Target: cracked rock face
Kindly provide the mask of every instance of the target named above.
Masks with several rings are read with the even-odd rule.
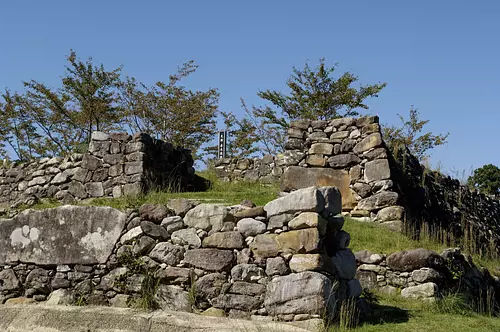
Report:
[[[111,254],[115,244],[119,238],[126,222],[126,215],[119,210],[108,207],[76,206],[64,206],[55,208],[37,211],[27,210],[12,219],[0,219],[1,228],[0,239],[0,264],[16,261],[41,265],[87,264],[103,264]]]

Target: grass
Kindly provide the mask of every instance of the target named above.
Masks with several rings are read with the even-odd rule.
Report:
[[[500,319],[494,318],[472,313],[464,308],[463,302],[458,298],[453,297],[444,299],[443,302],[428,303],[416,300],[406,299],[396,296],[379,295],[379,300],[380,312],[376,320],[366,323],[359,327],[350,331],[370,332],[415,331],[443,332],[454,331],[468,332],[477,331],[500,331]],[[339,330],[337,327],[332,327],[327,332],[335,332]]]
[[[118,198],[94,198],[74,203],[77,205],[108,206],[120,209],[133,208],[137,208],[146,203],[161,204],[167,203],[169,199],[182,198],[197,200],[204,203],[218,203],[226,205],[231,205],[238,204],[243,200],[251,199],[254,204],[259,205],[264,205],[268,202],[276,198],[279,191],[279,186],[277,183],[265,184],[244,181],[238,182],[223,182],[218,180],[213,172],[209,171],[203,171],[196,173],[200,176],[211,181],[212,185],[207,191],[199,192],[178,192],[152,191],[146,194],[135,196],[129,196]],[[42,201],[29,208],[38,210],[57,207],[64,204],[60,202],[52,199],[43,199]],[[27,206],[21,206],[16,210],[20,211],[28,208]]]
[[[351,234],[351,238],[350,247],[354,252],[366,249],[374,253],[389,254],[398,251],[415,249],[416,248],[423,248],[435,251],[439,253],[443,250],[450,247],[446,245],[425,237],[419,240],[413,240],[401,233],[394,232],[376,223],[362,222],[347,218],[346,219],[343,229]],[[475,254],[471,254],[474,263],[478,266],[487,268],[493,275],[500,275],[500,261],[495,259],[489,259]]]

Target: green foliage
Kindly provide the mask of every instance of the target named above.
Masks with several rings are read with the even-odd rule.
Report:
[[[179,68],[177,73],[170,76],[168,82],[159,81],[152,86],[147,86],[133,78],[127,78],[121,85],[122,104],[127,111],[127,125],[134,131],[141,131],[178,146],[190,149],[198,158],[204,155],[200,149],[202,145],[212,139],[216,128],[216,117],[218,110],[219,94],[216,88],[205,91],[192,91],[179,84],[182,80],[195,72],[198,67],[193,61],[189,61]]]
[[[474,171],[473,175],[468,178],[468,183],[472,188],[476,188],[481,192],[485,194],[498,196],[500,193],[500,168],[492,164],[487,164],[475,170]]]
[[[362,85],[356,88],[359,78],[348,71],[336,79],[333,75],[337,66],[329,67],[325,64],[325,59],[320,59],[316,68],[311,68],[307,62],[303,69],[293,68],[292,74],[286,83],[290,91],[288,95],[276,90],[266,90],[258,92],[258,96],[271,103],[272,106],[254,107],[250,110],[244,106],[248,119],[259,133],[258,140],[263,146],[266,153],[275,154],[283,151],[286,134],[290,121],[299,119],[326,120],[341,117],[358,115],[358,109],[369,109],[365,101],[368,97],[377,97],[379,92],[385,87],[387,83],[379,83],[372,85]]]
[[[409,113],[409,118],[405,119],[402,115],[398,115],[402,123],[401,127],[387,125],[383,127],[383,134],[384,140],[391,151],[396,155],[402,147],[407,148],[415,156],[422,161],[426,160],[429,156],[428,151],[433,149],[434,147],[446,144],[449,133],[435,135],[430,132],[422,133],[423,128],[430,120],[419,120],[419,111],[411,106]]]

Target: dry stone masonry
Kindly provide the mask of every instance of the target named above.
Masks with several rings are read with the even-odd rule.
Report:
[[[194,175],[193,160],[189,151],[181,148],[175,148],[170,144],[160,140],[156,140],[145,134],[137,134],[133,136],[123,133],[115,133],[107,134],[100,132],[93,132],[87,154],[74,154],[65,158],[56,157],[43,159],[23,164],[13,163],[7,167],[0,167],[0,207],[16,207],[22,204],[31,205],[42,198],[53,198],[66,202],[96,197],[118,197],[146,192],[151,189],[186,189],[192,184]]]
[[[151,280],[160,281],[153,295],[161,308],[258,319],[277,319],[287,321],[313,319],[319,320],[335,312],[337,304],[344,299],[361,296],[361,286],[356,277],[356,258],[348,247],[351,236],[342,229],[344,222],[341,212],[341,193],[334,187],[311,187],[299,190],[258,207],[239,205],[231,207],[211,204],[202,204],[184,199],[171,200],[165,205],[145,204],[137,211],[132,209],[124,212],[108,207],[66,206],[40,211],[28,210],[10,219],[0,219],[0,302],[25,301],[45,301],[49,304],[85,303],[94,305],[131,306],[144,295],[144,287],[151,284]]]
[[[263,159],[269,162],[274,159],[275,168],[270,168],[276,176],[281,173],[281,189],[287,192],[311,186],[335,186],[342,192],[342,207],[344,214],[361,221],[375,221],[395,231],[404,231],[417,239],[421,235],[430,236],[450,245],[462,245],[471,252],[496,257],[500,242],[500,200],[471,191],[456,180],[425,168],[417,159],[403,148],[395,157],[383,142],[378,116],[370,116],[358,118],[340,118],[327,121],[317,121],[301,120],[291,122],[284,153],[275,157],[267,156]],[[219,176],[227,180],[236,179],[257,180],[261,166],[247,167],[247,165],[262,165],[263,161],[233,160],[220,160],[217,168]]]
[[[241,180],[253,182],[272,183],[280,180],[285,165],[285,161],[283,155],[274,156],[266,155],[262,159],[256,158],[226,158],[215,160],[215,171],[218,178],[224,181],[236,181]]]
[[[477,267],[470,257],[465,257],[458,248],[446,249],[440,254],[430,250],[420,248],[412,250],[396,252],[389,255],[375,254],[365,250],[354,253],[358,265],[356,277],[364,288],[390,294],[400,294],[404,297],[432,301],[444,295],[461,293],[466,294],[478,302],[483,301],[496,305],[500,304],[500,279],[491,275],[487,269]]]

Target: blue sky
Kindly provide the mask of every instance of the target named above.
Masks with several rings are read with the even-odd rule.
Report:
[[[239,100],[242,96],[248,104],[262,105],[255,93],[260,89],[286,90],[285,82],[293,66],[302,67],[307,59],[313,64],[323,56],[330,65],[339,62],[339,72],[351,71],[360,77],[361,83],[388,82],[379,98],[370,100],[371,113],[379,115],[383,124],[397,122],[397,113],[407,114],[411,104],[419,109],[422,118],[431,120],[426,129],[436,132],[450,132],[449,144],[434,150],[432,164],[446,170],[466,171],[490,163],[500,165],[500,107],[497,102],[500,91],[500,3],[496,0],[470,1],[448,0],[435,1],[269,1],[128,1],[62,1],[58,0],[36,1],[15,0],[1,2],[0,89],[21,90],[23,80],[35,79],[57,87],[70,47],[83,59],[92,56],[96,63],[103,63],[108,70],[123,64],[123,72],[148,84],[165,79],[183,62],[193,59],[201,68],[184,83],[191,89],[219,88],[221,110],[242,113]]]

